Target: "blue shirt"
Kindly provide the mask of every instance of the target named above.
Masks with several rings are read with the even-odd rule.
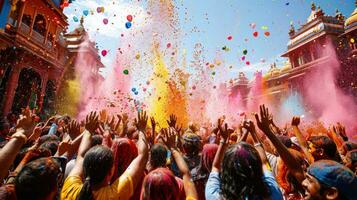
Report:
[[[211,172],[208,179],[205,190],[205,194],[206,200],[220,200],[224,198],[219,194],[221,193],[220,184],[220,180],[219,173],[217,172]],[[283,197],[278,185],[272,173],[273,172],[267,171],[269,170],[264,170],[263,181],[267,186],[269,191],[270,191],[270,198],[273,200],[283,200]],[[248,200],[247,196],[245,199]]]

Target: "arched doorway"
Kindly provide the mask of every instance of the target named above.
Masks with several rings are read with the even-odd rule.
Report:
[[[24,108],[28,106],[32,109],[36,109],[40,106],[39,105],[41,94],[41,78],[39,74],[37,72],[30,68],[25,68],[21,70],[18,81],[18,84],[14,98],[12,109],[13,113],[19,113],[21,112],[21,108]]]
[[[42,109],[43,114],[47,115],[51,115],[54,113],[55,103],[56,86],[54,81],[50,80],[49,80],[46,85],[46,89],[45,94],[44,101]]]

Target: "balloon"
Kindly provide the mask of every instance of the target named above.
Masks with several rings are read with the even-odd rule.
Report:
[[[74,15],[73,20],[74,22],[78,22],[79,21],[77,17],[75,16]]]
[[[242,56],[241,60],[242,59],[243,62],[245,60],[245,56]]]
[[[169,48],[171,47],[171,43],[167,43],[166,47],[167,45],[167,48]]]
[[[232,40],[234,38],[232,36],[228,36],[227,38],[228,40]]]
[[[89,13],[89,11],[88,10],[84,10],[83,13],[83,15],[87,16]]]
[[[254,37],[258,37],[258,32],[254,32],[253,35]]]
[[[122,71],[124,72],[123,73],[126,75],[130,74],[128,73],[130,72],[126,69]]]
[[[244,55],[247,55],[248,51],[247,49],[244,49],[243,52]]]
[[[131,90],[132,92],[136,92],[136,88],[132,88]]]
[[[137,54],[135,57],[137,60],[140,59],[140,54]]]
[[[108,24],[108,20],[109,19],[105,18],[104,17],[103,22],[105,25]]]
[[[246,65],[250,65],[250,62],[248,61],[247,60]]]
[[[101,7],[97,7],[97,12],[100,13],[101,11]]]
[[[131,22],[126,22],[125,26],[127,29],[131,28],[132,24]]]
[[[133,18],[133,16],[131,15],[127,15],[127,20],[130,22],[132,22]]]
[[[108,50],[102,50],[101,54],[103,55],[101,56],[106,56],[108,52],[106,51]]]
[[[270,32],[266,31],[264,34],[266,35],[264,36],[268,36],[266,37],[270,36]]]
[[[355,43],[355,39],[353,38],[351,38],[350,41],[350,43]]]

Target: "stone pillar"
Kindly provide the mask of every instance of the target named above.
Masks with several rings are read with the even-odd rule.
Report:
[[[18,84],[18,81],[19,77],[22,67],[18,64],[16,65],[14,65],[12,71],[10,75],[10,78],[6,89],[4,105],[3,112],[5,115],[10,112],[13,104],[13,101]]]

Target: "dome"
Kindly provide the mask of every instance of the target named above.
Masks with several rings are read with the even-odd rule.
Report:
[[[353,23],[357,22],[357,8],[356,8],[352,14],[351,15],[345,22],[345,27],[346,27],[353,24]],[[356,2],[356,7],[357,7],[357,0]]]

